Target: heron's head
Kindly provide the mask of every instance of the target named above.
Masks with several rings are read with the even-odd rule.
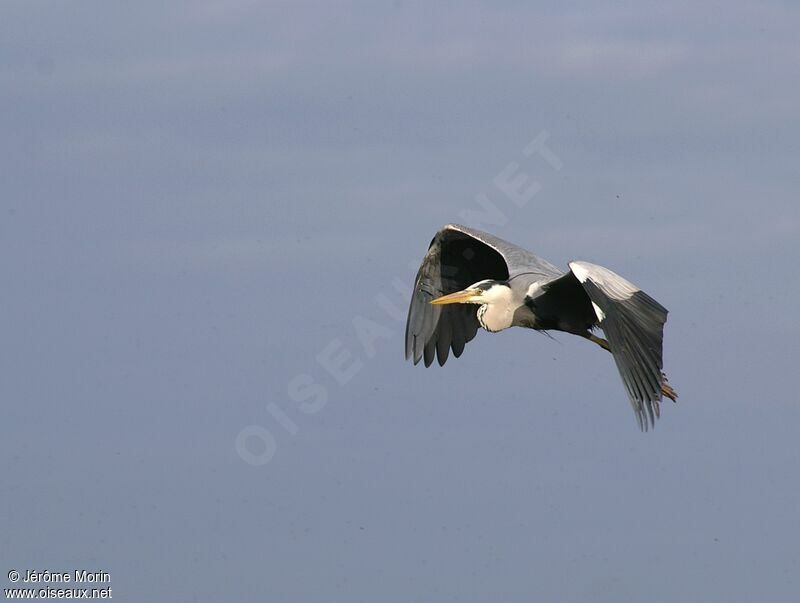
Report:
[[[479,304],[477,315],[478,321],[483,328],[492,332],[500,331],[511,326],[515,308],[513,304],[512,290],[507,282],[494,280],[482,280],[460,291],[434,299],[430,303],[436,305],[459,303]]]

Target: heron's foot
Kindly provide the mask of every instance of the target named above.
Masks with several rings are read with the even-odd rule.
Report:
[[[662,384],[661,389],[662,395],[669,398],[675,403],[678,396],[676,391],[669,385],[667,377],[663,372],[662,374]]]

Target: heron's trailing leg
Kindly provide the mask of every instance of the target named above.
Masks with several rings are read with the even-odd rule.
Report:
[[[595,335],[589,332],[585,337],[595,343],[599,345],[607,351],[612,352],[608,341]]]
[[[678,396],[677,392],[670,386],[666,375],[662,372],[662,381],[661,390],[663,396],[670,398],[674,403]],[[597,344],[604,349],[611,352],[611,349],[608,341],[591,333],[586,333],[584,337]]]

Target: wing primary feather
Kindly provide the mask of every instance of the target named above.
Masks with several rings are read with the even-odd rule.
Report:
[[[455,312],[453,313],[452,344],[453,355],[457,358],[463,353],[466,342],[465,332],[467,331],[468,327],[464,319],[463,312],[460,308]]]
[[[444,309],[439,325],[436,347],[438,363],[442,367],[447,360],[452,340],[452,330],[453,312],[449,309]]]
[[[424,352],[424,364],[426,368],[432,364],[435,354],[435,341],[431,340],[425,345]]]

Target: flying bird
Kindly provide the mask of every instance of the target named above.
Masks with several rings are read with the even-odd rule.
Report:
[[[584,261],[569,261],[569,271],[565,272],[528,251],[482,231],[450,223],[433,237],[416,277],[406,325],[405,354],[416,366],[422,358],[427,368],[437,358],[440,366],[444,365],[450,352],[458,358],[480,328],[493,333],[515,326],[547,332],[553,330],[574,334],[593,342],[612,354],[641,429],[645,432],[661,414],[659,405],[663,395],[675,401],[678,396],[663,373],[662,342],[667,310],[639,288],[607,268]],[[601,328],[606,338],[599,337],[592,331]]]

